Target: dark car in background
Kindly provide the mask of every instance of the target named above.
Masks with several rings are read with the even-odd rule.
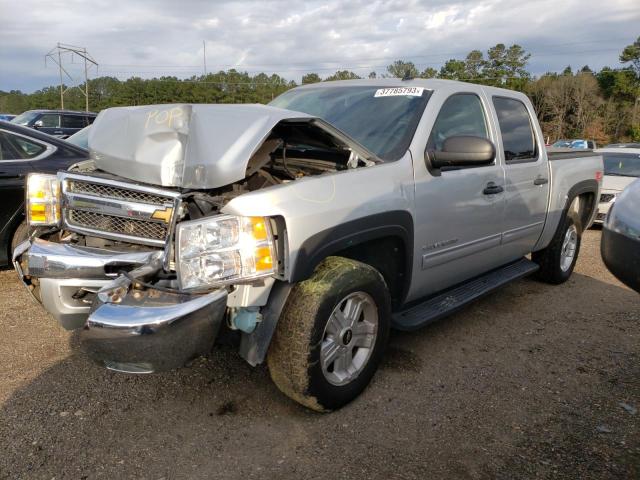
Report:
[[[604,262],[610,271],[621,281],[634,290],[640,292],[640,180],[636,180],[625,188],[609,211],[603,226],[601,245],[601,252]]]
[[[11,121],[16,124],[35,129],[47,134],[61,138],[66,138],[93,123],[97,115],[92,112],[61,110],[29,110],[16,117]]]
[[[26,237],[27,228],[24,222],[24,202],[25,196],[24,189],[26,177],[30,172],[45,172],[54,173],[60,170],[65,170],[71,165],[87,158],[89,154],[86,150],[69,143],[31,129],[8,122],[0,121],[0,265],[4,266],[8,264],[14,246]]]
[[[17,116],[13,114],[10,114],[0,113],[0,120],[6,121],[10,121]]]

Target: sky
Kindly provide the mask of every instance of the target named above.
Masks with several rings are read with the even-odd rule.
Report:
[[[184,77],[202,74],[204,70],[204,45],[208,72],[234,68],[252,73],[277,73],[298,83],[304,73],[315,72],[324,78],[339,69],[349,69],[361,75],[374,71],[383,74],[387,65],[398,59],[413,61],[421,70],[427,67],[439,68],[448,58],[462,58],[473,49],[486,50],[497,43],[521,45],[532,55],[527,70],[537,75],[550,71],[561,71],[569,64],[575,69],[587,64],[594,70],[607,66],[618,67],[620,50],[640,36],[640,3],[636,0],[464,0],[460,2],[404,0],[375,1],[345,0],[304,1],[276,0],[251,1],[181,0],[0,0],[0,90],[21,90],[27,93],[59,82],[57,65],[44,57],[59,42],[84,47],[100,66],[89,69],[90,77],[109,75],[123,79],[133,76],[148,78],[165,75]],[[83,74],[80,58],[68,56],[62,62],[75,80],[80,81]]]

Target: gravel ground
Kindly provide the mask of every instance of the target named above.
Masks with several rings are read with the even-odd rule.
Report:
[[[149,376],[130,376],[112,373],[91,364],[78,350],[76,336],[60,328],[21,288],[13,271],[0,271],[0,478],[88,479],[101,478],[171,479],[176,478],[399,478],[511,479],[518,478],[640,478],[640,297],[617,282],[604,267],[599,256],[600,231],[585,232],[580,260],[572,279],[562,286],[550,286],[527,279],[511,284],[448,319],[413,333],[393,333],[385,362],[369,388],[353,403],[333,414],[317,414],[300,407],[278,392],[264,367],[251,368],[240,359],[231,346],[220,346],[211,355],[177,371]]]

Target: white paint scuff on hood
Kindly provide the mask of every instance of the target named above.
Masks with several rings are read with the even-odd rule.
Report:
[[[132,107],[119,107],[107,109],[100,113],[90,129],[89,138],[90,153],[98,168],[109,173],[137,181],[160,186],[202,189],[217,188],[244,179],[248,161],[280,121],[291,119],[312,119],[313,117],[302,113],[261,105],[231,105],[173,104]]]

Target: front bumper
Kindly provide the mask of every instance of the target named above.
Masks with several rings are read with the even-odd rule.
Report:
[[[21,244],[14,252],[14,264],[21,279],[40,303],[67,329],[81,328],[80,338],[83,349],[96,361],[109,369],[133,373],[148,373],[180,367],[193,358],[209,351],[215,340],[226,310],[227,291],[222,289],[203,295],[190,294],[134,287],[130,279],[151,275],[160,268],[161,251],[123,252],[73,246],[35,239]],[[118,274],[119,269],[129,271],[128,277]]]

